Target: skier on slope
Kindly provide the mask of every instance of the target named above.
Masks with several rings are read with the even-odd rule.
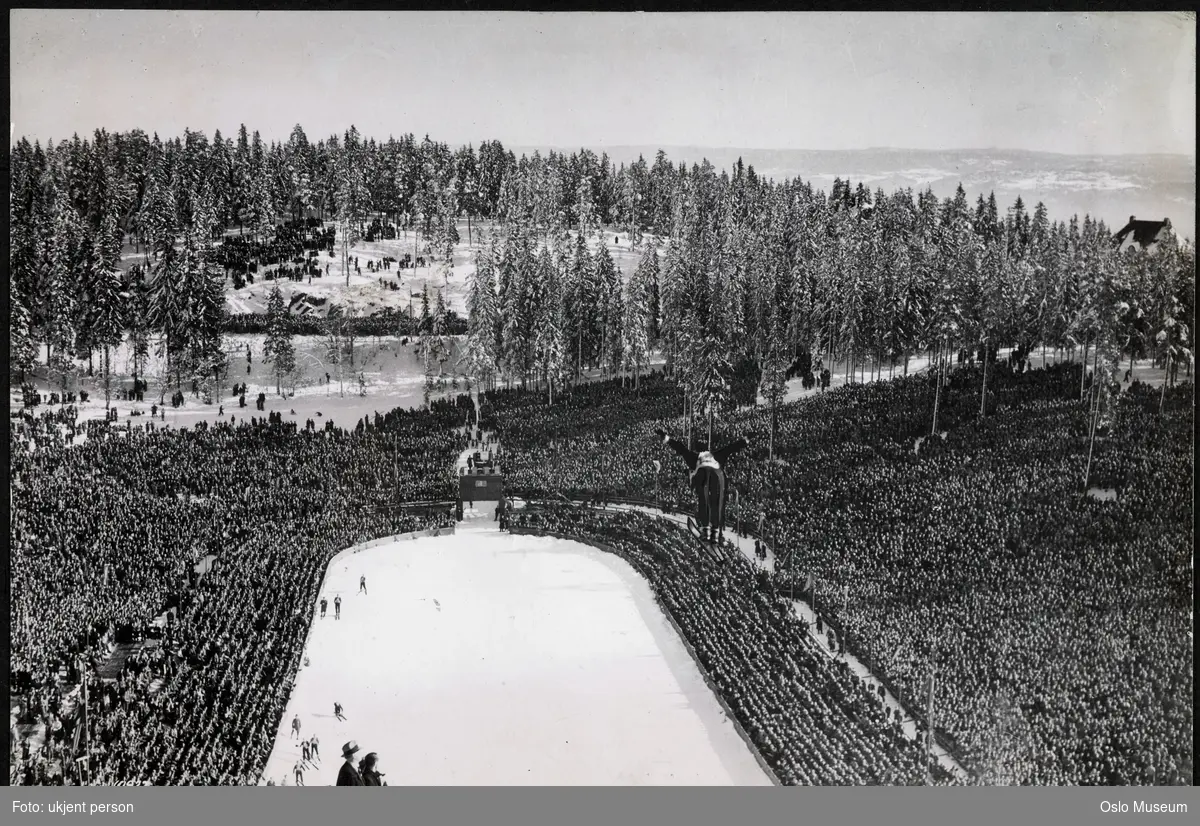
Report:
[[[723,467],[731,456],[748,446],[748,441],[742,438],[715,451],[704,450],[697,453],[692,451],[680,441],[673,439],[661,428],[655,433],[686,462],[691,475],[691,486],[697,495],[698,503],[697,522],[701,539],[715,542],[719,533],[723,537],[723,521],[725,498],[725,475]]]

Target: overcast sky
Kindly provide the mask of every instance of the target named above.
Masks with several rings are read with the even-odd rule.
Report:
[[[884,146],[920,149],[999,148],[1074,153],[1195,153],[1195,22],[1177,14],[843,14],[839,13],[611,14],[295,12],[37,11],[10,12],[12,134],[42,140],[135,128],[174,137],[186,127],[231,135],[242,122],[268,140],[285,138],[297,122],[313,141],[356,125],[367,138],[411,132],[455,145],[495,138],[512,145],[589,146],[637,145],[801,149],[849,149]]]

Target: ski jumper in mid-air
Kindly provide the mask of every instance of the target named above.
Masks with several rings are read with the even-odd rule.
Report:
[[[681,442],[672,438],[662,429],[655,431],[662,441],[684,459],[691,474],[690,483],[698,498],[697,523],[701,538],[715,543],[719,534],[723,535],[723,523],[725,496],[725,479],[724,466],[730,457],[747,446],[748,442],[743,438],[717,450],[694,452]]]

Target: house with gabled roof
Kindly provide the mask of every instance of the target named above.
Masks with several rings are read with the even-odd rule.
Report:
[[[1165,218],[1161,221],[1138,220],[1135,216],[1131,216],[1128,224],[1113,236],[1113,241],[1121,253],[1135,245],[1145,251],[1153,251],[1159,241],[1164,240],[1172,230],[1169,218]]]

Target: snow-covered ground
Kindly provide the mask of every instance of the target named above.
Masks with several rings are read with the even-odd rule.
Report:
[[[321,593],[330,601],[324,620],[316,609],[301,668],[262,780],[294,784],[293,767],[300,759],[299,741],[289,734],[293,716],[300,716],[303,737],[319,735],[322,761],[304,773],[305,785],[334,785],[343,742],[356,740],[360,757],[374,750],[389,785],[769,785],[771,781],[724,712],[669,621],[656,606],[649,586],[625,561],[576,542],[499,533],[488,509],[476,508],[451,536],[402,540],[339,556],[331,563]],[[334,619],[333,597],[342,595],[342,619]],[[344,706],[344,722],[333,717],[334,701]],[[368,594],[356,593],[365,574]]]
[[[356,307],[365,314],[387,308],[402,310],[412,307],[419,312],[422,291],[428,288],[431,303],[440,290],[448,307],[465,318],[467,288],[470,276],[475,272],[475,254],[486,247],[492,222],[472,220],[470,233],[464,218],[456,224],[461,239],[455,246],[449,268],[445,261],[432,259],[426,237],[418,240],[415,233],[402,231],[395,240],[359,241],[349,251],[350,259],[356,258],[361,275],[351,262],[349,282],[342,264],[340,245],[335,245],[333,257],[323,249],[315,260],[322,275],[309,281],[268,281],[262,276],[276,267],[260,267],[253,283],[234,290],[231,281],[226,282],[227,305],[230,312],[264,314],[270,292],[277,282],[286,302],[297,292],[313,298]],[[631,275],[650,244],[656,244],[661,258],[665,253],[665,243],[654,236],[645,236],[635,250],[628,233],[604,229],[602,233],[590,233],[587,240],[590,251],[595,255],[601,235],[617,270],[626,278]],[[426,258],[426,266],[404,270],[370,271],[367,263],[379,264],[386,255],[401,260],[405,254]],[[122,252],[122,266],[127,269],[136,264],[145,265],[146,257],[142,249],[127,242]],[[572,229],[569,233],[573,239],[577,233]],[[317,315],[325,314],[322,306]],[[235,230],[226,235],[237,236]]]
[[[1165,370],[1156,367],[1148,360],[1143,360],[1133,366],[1131,379],[1154,385],[1161,384],[1165,377]],[[864,372],[861,365],[855,366],[854,383],[868,383],[875,380],[888,380],[906,375],[902,362],[893,368],[886,365],[876,379],[872,378],[870,366]],[[784,404],[821,393],[819,386],[805,390],[801,378],[797,377],[787,381],[787,392],[784,398]],[[1066,361],[1065,355],[1057,355],[1052,351],[1048,351],[1044,358],[1041,349],[1035,349],[1028,357],[1030,369],[1038,369]],[[840,360],[831,369],[830,390],[847,385],[847,364]],[[910,358],[907,371],[909,376],[929,369],[930,361],[928,354],[920,354]],[[1131,382],[1125,380],[1125,372],[1131,369],[1129,359],[1122,359],[1118,377],[1124,387]],[[1001,348],[998,355],[1001,360],[1007,359],[1012,348]],[[760,390],[756,403],[761,406],[768,404]],[[1177,380],[1182,381],[1188,378],[1186,369],[1181,369]],[[958,369],[956,363],[951,369]],[[1077,360],[1081,354],[1076,353]]]
[[[155,417],[155,427],[192,427],[201,420],[213,425],[220,419],[241,421],[275,412],[302,425],[311,417],[320,428],[330,419],[339,427],[353,428],[360,418],[400,408],[421,407],[424,402],[424,365],[416,342],[392,336],[365,337],[356,341],[353,372],[346,363],[340,388],[336,368],[328,364],[326,342],[315,336],[294,336],[298,373],[294,388],[284,381],[284,397],[276,393],[276,381],[263,359],[263,334],[232,334],[226,337],[232,368],[219,397],[206,404],[203,398],[192,395],[185,383],[186,404],[180,408],[166,407],[165,418]],[[164,360],[152,352],[145,374],[151,389],[142,402],[117,400],[117,388],[133,386],[127,373],[129,353],[126,343],[113,349],[112,407],[118,411],[118,425],[131,420],[136,428],[149,420],[151,409],[160,401],[161,381],[166,366]],[[79,419],[102,419],[105,414],[103,378],[99,371],[93,379],[81,375],[70,385],[90,392],[89,402],[77,404]],[[48,380],[43,366],[27,378],[48,398],[49,392],[61,390],[60,380]],[[247,384],[247,406],[241,409],[229,389],[234,382]],[[10,385],[10,408],[21,410],[20,388]],[[463,392],[449,384],[431,394],[434,399]],[[459,339],[454,337],[446,371],[453,372]],[[260,414],[253,405],[259,392],[266,394],[265,410]],[[665,359],[659,352],[651,358],[650,368],[661,369]],[[585,371],[587,380],[601,379],[599,370]],[[246,347],[251,348],[250,372],[246,372]],[[36,413],[59,408],[43,402]],[[168,384],[168,399],[175,386]]]

